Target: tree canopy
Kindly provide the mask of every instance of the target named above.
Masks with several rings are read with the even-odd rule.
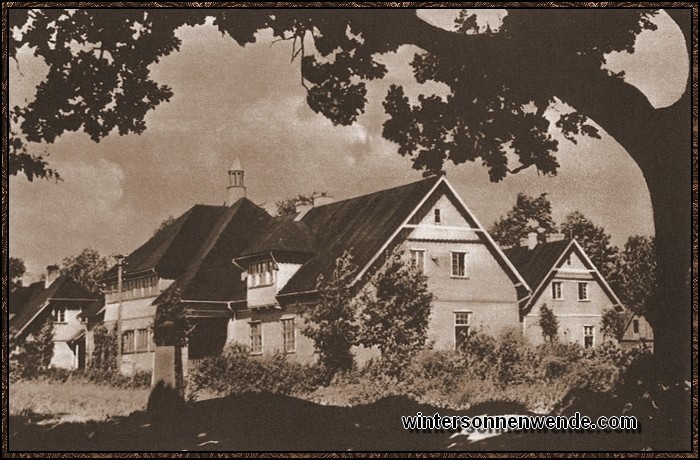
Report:
[[[18,258],[10,257],[8,264],[8,271],[9,285],[10,291],[22,286],[22,281],[21,279],[24,275],[26,271],[26,268],[23,260]]]
[[[657,288],[656,252],[653,238],[635,235],[628,238],[623,249],[615,260],[610,277],[611,285],[625,306],[636,314],[645,315],[650,311],[653,294]]]
[[[518,246],[522,238],[526,238],[529,233],[533,232],[538,233],[538,242],[546,242],[546,236],[557,232],[557,227],[552,217],[552,210],[551,203],[547,197],[547,193],[543,193],[535,199],[523,193],[518,193],[515,204],[505,217],[501,217],[490,227],[489,232],[496,242],[503,247]]]
[[[98,251],[91,248],[85,248],[81,253],[76,256],[71,256],[64,258],[60,271],[62,275],[66,275],[90,291],[96,293],[101,291],[101,287],[100,280],[103,274],[110,268],[113,263],[112,257],[101,256]]]
[[[594,264],[605,278],[610,274],[618,252],[618,248],[610,244],[610,236],[603,227],[597,225],[587,218],[580,211],[574,211],[566,216],[564,221],[560,224],[560,230],[565,236],[576,239]]]

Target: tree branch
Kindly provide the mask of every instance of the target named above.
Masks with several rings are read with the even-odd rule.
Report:
[[[531,58],[541,51],[533,48],[530,44],[517,42],[499,35],[459,34],[434,26],[419,18],[413,10],[392,10],[393,22],[402,26],[384,28],[384,39],[388,46],[398,47],[403,44],[412,44],[446,59],[457,59],[478,65],[486,60],[498,63],[520,77],[519,84],[539,94],[544,90],[588,116],[619,142],[632,155],[645,140],[654,127],[656,111],[647,98],[639,89],[621,79],[611,75],[604,70],[591,67],[576,66],[575,61],[561,62],[551,62],[548,68],[533,68],[530,63],[543,61]]]

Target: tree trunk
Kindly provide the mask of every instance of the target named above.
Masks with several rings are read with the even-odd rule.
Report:
[[[691,178],[692,164],[690,96],[687,92],[677,103],[666,109],[659,109],[653,132],[648,134],[646,152],[641,156],[646,160],[638,161],[648,185],[654,213],[658,287],[647,317],[654,331],[654,353],[657,360],[657,377],[659,381],[674,382],[691,381],[691,357],[691,350],[693,321],[690,292],[691,267],[690,263],[692,247],[691,234]]]

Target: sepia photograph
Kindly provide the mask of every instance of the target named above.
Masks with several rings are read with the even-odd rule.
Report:
[[[2,4],[3,48],[3,422],[2,456],[144,453],[409,454],[524,453],[698,455],[697,358],[697,3],[654,3],[393,3],[60,3],[7,2]]]

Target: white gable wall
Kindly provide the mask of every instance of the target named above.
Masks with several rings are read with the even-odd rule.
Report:
[[[523,328],[526,338],[536,344],[543,343],[542,331],[539,325],[540,309],[545,304],[553,311],[559,322],[559,339],[563,341],[577,343],[584,346],[584,326],[593,326],[593,346],[599,345],[603,340],[601,329],[602,316],[605,310],[613,308],[614,304],[602,286],[585,265],[576,252],[571,249],[571,253],[563,258],[553,277],[546,284],[535,300],[530,311],[523,319]],[[579,300],[579,283],[586,283],[588,287],[588,300]],[[553,299],[552,283],[561,283],[561,299]]]
[[[487,241],[476,228],[472,227],[446,195],[439,198],[419,224],[413,228],[408,239],[402,246],[408,258],[411,250],[425,250],[425,273],[428,277],[429,290],[435,295],[429,326],[429,337],[435,349],[455,349],[455,312],[470,312],[470,326],[472,330],[476,328],[491,334],[497,334],[505,327],[519,327],[518,301],[515,286],[489,249]],[[466,278],[452,276],[452,255],[455,251],[466,253]],[[441,223],[436,225],[434,218],[436,208],[440,209]]]

